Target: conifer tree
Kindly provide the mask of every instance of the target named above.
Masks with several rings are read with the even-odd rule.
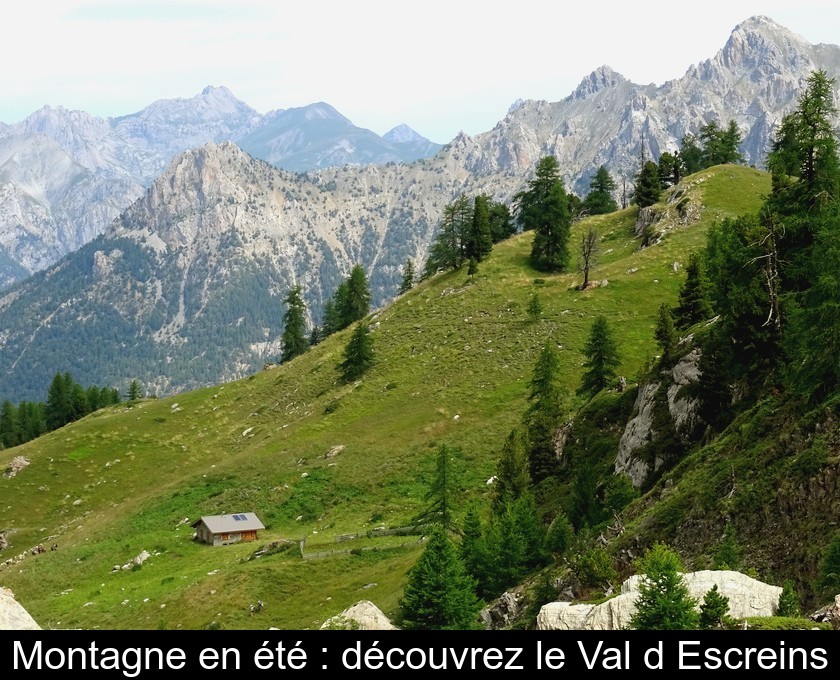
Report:
[[[801,616],[799,598],[795,590],[792,580],[785,579],[782,592],[779,598],[776,615],[782,617],[797,617]]]
[[[658,202],[661,194],[661,189],[658,166],[654,161],[646,161],[637,175],[635,179],[635,187],[633,197],[634,202],[642,208],[649,206]]]
[[[435,473],[429,489],[425,497],[425,501],[430,504],[418,518],[418,522],[431,522],[440,524],[447,529],[453,527],[453,504],[459,491],[457,477],[453,463],[454,457],[462,454],[461,450],[442,443],[438,448],[435,464]]]
[[[716,583],[709,591],[707,591],[700,606],[699,625],[700,629],[705,630],[721,629],[728,620],[729,602],[729,598],[721,594]]]
[[[710,287],[702,261],[696,253],[691,253],[686,268],[686,279],[680,290],[678,304],[675,310],[675,315],[681,328],[686,328],[696,323],[709,319],[713,314],[710,302]]]
[[[532,266],[541,271],[552,272],[562,272],[567,268],[569,257],[569,241],[572,217],[569,205],[569,199],[560,176],[557,158],[548,155],[538,162],[535,178],[528,183],[528,190],[518,193],[515,199],[516,216],[522,231],[534,231],[531,255]]]
[[[685,175],[694,174],[703,168],[703,150],[695,136],[690,133],[686,133],[681,140],[681,147],[678,154]]]
[[[819,578],[817,583],[818,587],[830,593],[835,593],[840,592],[840,534],[837,534],[829,544],[820,565]]]
[[[671,307],[666,303],[662,303],[659,308],[654,336],[657,343],[661,351],[661,364],[666,365],[671,359],[677,344],[678,336],[674,325]]]
[[[528,318],[531,322],[535,322],[539,320],[542,314],[542,305],[538,293],[533,292],[529,300],[527,311]]]
[[[344,360],[339,364],[342,380],[349,383],[358,379],[372,366],[374,358],[373,340],[369,333],[369,327],[365,324],[359,323],[354,330],[344,352]]]
[[[467,234],[464,251],[464,257],[481,262],[491,252],[493,243],[491,232],[489,199],[483,195],[477,195],[474,200],[474,206],[470,225]]]
[[[467,275],[471,277],[475,276],[478,272],[478,265],[477,261],[475,257],[470,257],[468,266]]]
[[[347,327],[353,323],[363,318],[369,313],[371,296],[367,277],[363,268],[357,264],[353,268],[346,282],[346,287],[342,291],[341,299],[337,303],[337,308],[343,329]]]
[[[561,556],[571,547],[574,536],[574,529],[565,514],[559,513],[555,518],[548,528],[546,536],[546,547],[548,551],[556,555]]]
[[[516,427],[508,434],[499,462],[496,477],[494,500],[494,507],[501,508],[507,500],[518,500],[527,492],[531,484],[531,480],[528,459],[528,437],[521,427]]]
[[[614,381],[616,377],[615,369],[620,365],[617,345],[613,337],[612,332],[605,317],[599,315],[592,324],[589,337],[584,351],[585,357],[584,365],[585,369],[578,392],[579,394],[591,396],[604,389]]]
[[[463,522],[462,537],[459,549],[459,553],[467,573],[474,578],[477,584],[477,592],[482,595],[486,593],[485,589],[487,578],[487,556],[482,521],[477,506],[473,502],[468,509]]]
[[[404,628],[418,630],[453,630],[478,628],[477,614],[480,608],[480,602],[475,593],[476,581],[467,574],[455,547],[442,526],[434,525],[429,533],[429,539],[421,556],[409,573],[408,581],[400,602],[400,620]]]
[[[404,267],[402,281],[397,295],[401,295],[409,291],[414,285],[415,274],[413,262],[411,258],[407,258],[407,259]]]
[[[596,172],[590,183],[589,192],[584,199],[581,206],[583,213],[590,215],[607,214],[615,211],[619,208],[613,196],[616,189],[616,183],[607,170],[605,166],[601,165]]]
[[[737,542],[734,527],[731,522],[727,522],[724,530],[724,534],[714,556],[713,565],[713,569],[736,570],[740,569],[741,564],[741,552]]]
[[[683,568],[678,555],[665,544],[657,543],[644,554],[637,563],[637,573],[642,574],[636,606],[637,611],[631,618],[630,627],[636,630],[691,630],[696,628],[700,620],[695,609],[696,601],[691,597],[682,574]]]
[[[133,379],[130,384],[128,390],[127,395],[128,401],[134,401],[139,400],[142,396],[142,392],[139,383],[136,379]]]
[[[516,227],[509,208],[505,204],[491,201],[489,209],[489,217],[491,237],[494,244],[513,236],[516,232]]]
[[[284,300],[287,307],[284,317],[284,331],[282,337],[282,350],[281,361],[286,362],[304,353],[308,347],[305,329],[305,306],[301,296],[301,286],[294,286],[289,291]]]
[[[23,442],[19,425],[18,410],[10,400],[4,400],[0,409],[0,444],[4,447],[10,448]]]
[[[529,386],[530,390],[529,399],[531,403],[525,415],[525,422],[530,443],[529,464],[532,482],[536,484],[556,473],[557,463],[554,450],[553,437],[559,423],[561,406],[558,386],[559,362],[555,348],[548,342],[544,347],[535,365]]]

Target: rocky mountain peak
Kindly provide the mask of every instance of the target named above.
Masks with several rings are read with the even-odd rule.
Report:
[[[624,82],[628,82],[626,78],[615,71],[609,65],[602,65],[585,77],[571,95],[571,99],[583,99],[606,88],[615,87]]]
[[[390,142],[399,143],[425,142],[429,141],[406,124],[400,124],[393,128],[383,135],[383,138]]]
[[[726,44],[713,59],[706,62],[733,71],[744,71],[761,73],[771,76],[811,68],[813,64],[812,59],[813,47],[808,41],[765,16],[753,16],[737,25],[733,30]]]

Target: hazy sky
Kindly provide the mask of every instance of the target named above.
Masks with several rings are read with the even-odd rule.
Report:
[[[659,83],[681,76],[689,66],[716,54],[737,24],[752,15],[763,14],[815,43],[840,43],[840,1],[792,0],[682,2],[678,0],[643,2],[602,0],[571,3],[525,0],[515,2],[328,0],[313,1],[259,0],[16,0],[3,4],[3,34],[0,45],[0,121],[14,123],[44,105],[61,105],[103,116],[123,115],[140,109],[158,98],[191,97],[208,85],[224,85],[259,112],[326,101],[358,125],[382,134],[403,121],[435,142],[449,142],[461,129],[471,135],[491,129],[517,98],[555,101],[567,96],[584,76],[603,63],[637,83]]]

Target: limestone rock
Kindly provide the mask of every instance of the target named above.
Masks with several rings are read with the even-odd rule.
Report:
[[[328,619],[321,625],[320,629],[390,630],[397,629],[381,610],[368,600],[363,600],[348,608],[339,614]]]
[[[699,423],[699,399],[680,396],[681,388],[691,384],[698,384],[700,377],[699,362],[701,355],[701,349],[696,347],[678,361],[671,371],[673,383],[668,389],[667,394],[668,407],[677,433],[686,441]]]
[[[4,473],[4,477],[9,478],[15,477],[18,473],[29,465],[30,461],[24,456],[16,456],[10,463]]]
[[[523,612],[523,603],[520,593],[509,591],[502,594],[494,604],[484,609],[480,612],[480,616],[486,628],[495,630],[500,629],[504,629],[521,616]]]
[[[820,609],[809,617],[813,620],[819,622],[829,622],[834,630],[840,630],[840,594],[835,596],[833,603]]]
[[[17,602],[12,591],[7,588],[0,587],[0,630],[40,630],[41,628],[21,604]]]
[[[624,581],[619,595],[599,605],[588,605],[565,602],[551,602],[542,607],[537,618],[537,630],[620,630],[628,628],[632,617],[636,610],[636,601],[639,595],[640,575],[635,575]],[[729,598],[729,615],[737,619],[750,617],[771,616],[775,614],[782,588],[767,584],[735,571],[720,571],[704,570],[685,574],[684,578],[690,594],[699,604],[707,592],[716,584],[721,595]]]

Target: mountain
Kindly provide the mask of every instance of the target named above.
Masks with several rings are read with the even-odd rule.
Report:
[[[29,176],[28,184],[19,186],[11,172],[0,176],[0,191],[9,198],[0,218],[0,289],[50,265],[98,235],[160,175],[176,154],[208,143],[238,140],[252,155],[289,170],[300,171],[331,165],[406,162],[433,155],[440,147],[415,134],[411,139],[388,141],[370,131],[358,128],[325,103],[262,115],[237,98],[226,87],[208,87],[192,98],[160,99],[134,114],[108,119],[93,116],[85,112],[45,106],[17,124],[0,124],[0,138],[7,148],[25,148],[34,134],[46,139],[93,179],[81,187],[57,165],[39,162],[38,157],[30,154],[32,165],[19,170]],[[28,187],[34,184],[52,186],[47,203],[42,192],[30,195]]]
[[[441,147],[407,128],[393,135],[381,137],[369,130],[357,127],[328,104],[321,102],[304,107],[273,111],[265,115],[252,131],[236,140],[239,146],[254,157],[262,159],[280,168],[298,172],[319,168],[348,165],[381,164],[392,162],[409,162],[434,155]]]
[[[771,183],[766,172],[727,165],[691,177],[656,206],[668,233],[661,243],[642,249],[632,235],[638,214],[633,208],[574,224],[573,241],[594,225],[605,239],[597,276],[609,284],[581,292],[577,274],[536,276],[527,263],[531,234],[520,234],[498,245],[470,281],[461,270],[432,277],[370,318],[376,363],[354,384],[341,383],[337,366],[351,331],[338,333],[291,362],[225,385],[110,407],[20,447],[0,451],[1,524],[5,547],[0,555],[0,577],[42,627],[91,629],[312,629],[364,597],[393,617],[409,571],[424,548],[420,534],[400,535],[424,507],[440,444],[450,445],[461,491],[452,499],[459,523],[471,503],[488,512],[494,496],[493,477],[507,436],[527,410],[531,373],[542,348],[549,342],[558,349],[558,384],[573,422],[555,485],[540,489],[541,518],[549,521],[572,502],[576,476],[588,466],[603,483],[590,498],[602,496],[624,433],[644,413],[635,408],[657,348],[652,335],[660,304],[675,304],[684,275],[673,267],[698,248],[707,229],[722,218],[757,210]],[[546,575],[581,593],[573,574],[614,562],[624,578],[632,560],[654,541],[678,542],[688,569],[701,569],[713,559],[727,520],[736,526],[746,565],[774,585],[789,577],[805,592],[817,574],[840,497],[836,398],[796,421],[778,399],[772,390],[711,441],[671,448],[679,460],[658,468],[658,479],[602,525],[576,534],[575,548],[549,565]],[[626,391],[607,390],[590,400],[575,400],[588,329],[599,314],[608,318],[621,352],[620,375],[629,376]],[[203,515],[254,511],[266,526],[256,542],[213,547],[193,542],[190,524]],[[191,242],[173,211],[166,235],[174,245]],[[698,219],[687,224],[675,220],[677,203],[686,197]],[[659,429],[670,424],[668,395],[662,394],[654,415]],[[508,600],[532,605],[535,589],[524,583]],[[541,319],[530,322],[525,309],[535,292],[543,304]],[[266,166],[253,165],[254,186],[274,176]],[[29,547],[56,543],[57,550],[32,556]],[[694,398],[688,383],[679,396],[669,393],[674,403]],[[259,601],[266,607],[252,615],[247,604]],[[184,174],[201,166],[184,162]]]
[[[595,167],[604,163],[616,179],[633,177],[642,139],[651,158],[674,146],[685,130],[695,131],[707,120],[740,120],[747,140],[742,150],[757,166],[758,152],[769,144],[772,121],[789,109],[811,67],[838,67],[840,47],[811,45],[765,18],[755,17],[738,26],[718,56],[688,71],[684,78],[659,86],[637,86],[607,67],[594,70],[568,98],[556,103],[526,101],[514,106],[492,131],[470,137],[462,132],[433,157],[405,164],[329,167],[299,175],[274,171],[248,157],[231,144],[215,145],[180,155],[106,236],[0,298],[0,368],[11,391],[38,399],[53,372],[68,369],[83,383],[122,382],[138,376],[162,394],[241,376],[276,354],[283,310],[280,299],[291,284],[301,284],[312,322],[320,321],[322,305],[354,264],[361,264],[369,274],[375,306],[394,296],[406,258],[421,267],[445,205],[459,195],[485,193],[507,203],[522,188],[542,155],[557,154],[568,185],[583,192]],[[278,154],[296,150],[298,130],[348,130],[349,122],[325,104],[273,113],[264,140],[284,138]],[[225,325],[248,315],[249,299],[259,308],[260,325],[231,331],[221,348],[213,344],[203,307],[213,292],[226,310],[217,312]],[[94,362],[82,349],[91,332],[89,320],[100,308],[120,319],[101,336],[110,340]],[[94,267],[116,252],[133,254],[121,261],[138,263],[130,285],[120,278],[120,267]],[[185,348],[177,360],[161,348],[174,338],[199,358],[191,361]],[[143,298],[144,277],[162,282],[153,290],[154,310]],[[167,363],[138,361],[123,350],[134,346],[144,357],[165,357]],[[391,140],[413,140],[411,132],[398,128]],[[71,271],[78,277],[70,282],[55,273]],[[184,243],[172,239],[172,228],[185,237]],[[105,278],[95,286],[94,268]],[[234,281],[227,268],[236,262]],[[49,324],[50,334],[38,331]]]
[[[441,180],[435,169],[421,166],[360,167],[327,184],[279,170],[248,155],[229,141],[183,152],[109,230],[58,262],[0,295],[0,321],[7,330],[0,338],[0,365],[4,388],[18,390],[17,398],[39,398],[55,366],[63,366],[81,381],[121,384],[136,377],[160,395],[241,376],[279,355],[284,307],[281,300],[292,285],[303,286],[312,319],[320,319],[321,306],[357,262],[367,268],[375,305],[392,295],[406,257],[421,258],[431,238],[439,198],[432,187]],[[385,172],[402,194],[375,190]],[[410,188],[417,188],[418,199],[408,202]]]
[[[741,150],[747,164],[763,167],[775,126],[790,109],[803,88],[808,74],[817,69],[825,69],[831,77],[840,79],[840,47],[833,45],[814,45],[766,17],[756,15],[736,26],[724,47],[714,57],[689,68],[684,76],[659,86],[634,84],[605,65],[595,70],[566,98],[556,103],[530,100],[519,102],[493,130],[470,139],[465,150],[468,170],[479,175],[509,172],[528,172],[542,155],[555,155],[570,187],[584,195],[594,170],[604,164],[616,179],[632,183],[643,147],[647,158],[657,159],[662,152],[677,150],[684,133],[698,134],[701,126],[709,122],[735,120],[744,135]]]
[[[110,119],[110,125],[114,132],[130,147],[145,155],[149,160],[143,168],[142,178],[146,184],[156,178],[175,155],[187,149],[201,146],[208,142],[219,142],[240,138],[261,120],[261,114],[234,96],[228,88],[208,86],[200,93],[189,99],[181,98],[157,100],[137,113]]]

